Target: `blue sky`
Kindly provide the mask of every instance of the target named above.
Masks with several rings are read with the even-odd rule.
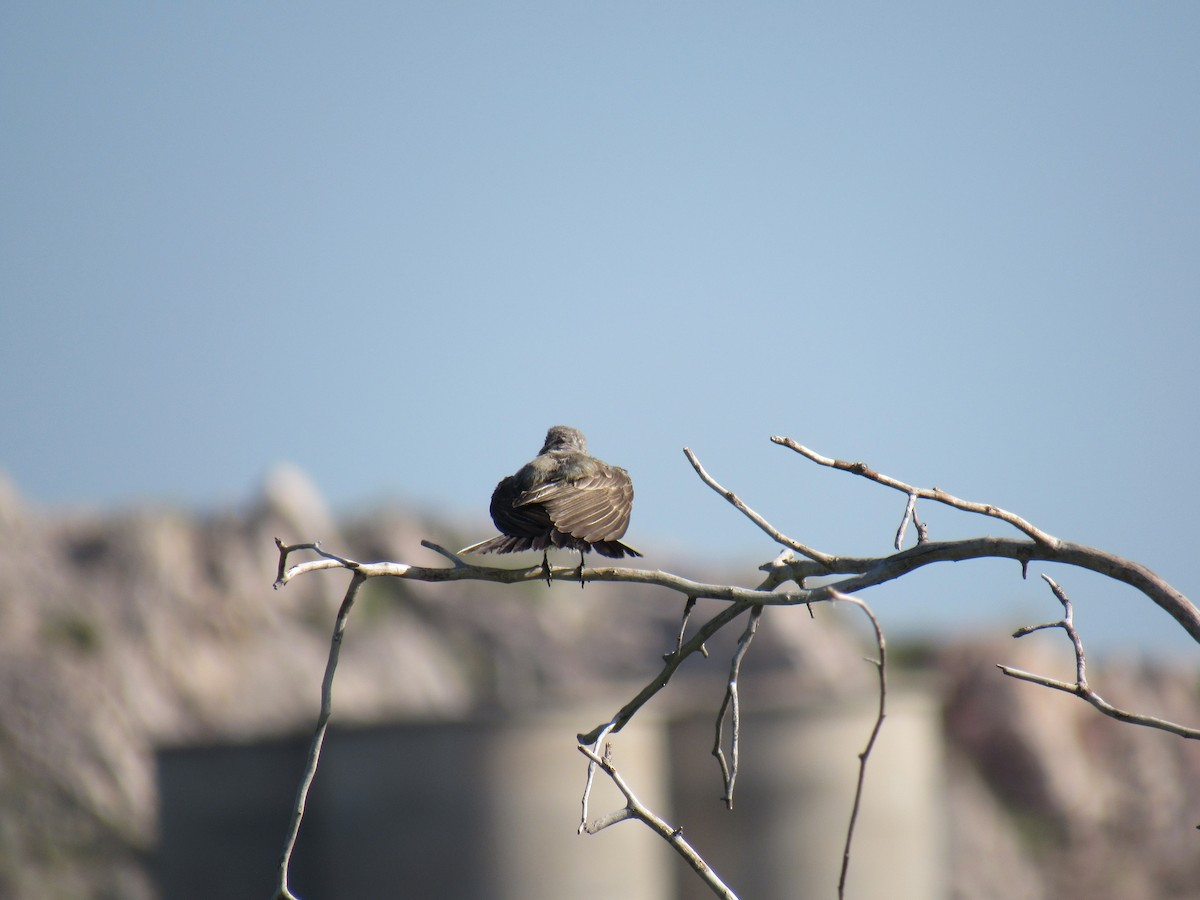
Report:
[[[793,537],[832,553],[886,552],[904,498],[810,464],[767,440],[784,433],[828,455],[862,459],[896,477],[1011,508],[1053,534],[1138,558],[1195,598],[1200,592],[1195,513],[1200,265],[1200,8],[1190,4],[1049,3],[247,4],[5,4],[0,13],[0,416],[0,466],[33,504],[125,507],[145,500],[211,508],[245,503],[276,461],[299,464],[337,508],[352,513],[394,499],[473,524],[487,537],[486,502],[497,479],[531,457],[551,423],[582,427],[597,455],[630,469],[638,491],[629,541],[660,561],[684,550],[751,573],[775,548],[695,478],[680,449],[690,445],[713,474]],[[886,625],[911,632],[1010,627],[1054,617],[1058,607],[1044,586],[988,564],[928,575],[873,595]],[[1108,647],[1188,648],[1188,639],[1138,596],[1078,573],[1050,570],[1078,603],[1080,624]],[[1007,531],[964,515],[927,512],[938,538]]]

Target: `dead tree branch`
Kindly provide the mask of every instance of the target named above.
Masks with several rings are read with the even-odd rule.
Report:
[[[306,806],[308,794],[315,776],[326,731],[332,712],[332,688],[347,620],[365,576],[355,573],[351,580],[336,617],[325,674],[322,683],[320,713],[311,743],[304,773],[297,794],[282,855],[279,863],[276,900],[297,900],[291,892],[288,884],[291,859]],[[277,540],[281,553],[281,570],[286,553],[283,545]],[[307,548],[320,552],[316,545]]]
[[[859,598],[837,593],[833,599],[858,606],[869,620],[873,630],[878,655],[876,659],[870,660],[877,670],[879,683],[879,698],[877,715],[865,748],[859,755],[859,766],[853,803],[846,836],[838,885],[839,900],[845,897],[845,887],[850,863],[853,838],[864,790],[867,765],[886,717],[887,696],[886,641],[881,625],[869,606]]]
[[[913,497],[928,499],[965,511],[995,518],[1008,523],[1030,537],[1031,541],[991,538],[982,538],[944,542],[920,542],[914,547],[884,558],[853,561],[838,557],[832,562],[834,572],[845,572],[847,565],[860,566],[861,579],[836,585],[836,589],[850,593],[898,577],[915,568],[933,562],[992,557],[1013,558],[1027,568],[1029,561],[1057,562],[1088,569],[1134,587],[1171,615],[1195,641],[1200,642],[1200,611],[1181,593],[1147,567],[1102,550],[1062,540],[1038,528],[1019,516],[991,504],[962,500],[938,488],[919,488],[878,472],[861,462],[849,462],[819,455],[790,438],[775,436],[771,440],[794,451],[819,464],[855,474]],[[799,577],[818,573],[810,561],[792,565]]]
[[[1080,697],[1104,714],[1120,721],[1163,730],[1187,739],[1200,739],[1200,730],[1150,716],[1130,712],[1116,707],[1106,701],[1091,688],[1086,678],[1086,659],[1082,640],[1074,626],[1072,605],[1064,590],[1050,577],[1044,574],[1042,576],[1064,608],[1064,618],[1058,621],[1020,628],[1013,634],[1013,638],[1019,638],[1040,630],[1051,628],[1062,628],[1072,642],[1076,663],[1076,681],[1072,684],[1003,665],[997,665],[1004,674],[1014,678],[1065,692]]]
[[[997,518],[1012,525],[1038,542],[1053,545],[1058,539],[1037,528],[1020,517],[990,504],[962,500],[936,488],[918,488],[878,472],[861,462],[850,462],[822,456],[787,437],[774,436],[771,441],[793,450],[818,464],[854,473],[880,484],[919,498],[930,499],[963,510]]]
[[[834,560],[831,556],[811,548],[786,536],[748,506],[733,492],[723,487],[707,473],[691,449],[685,447],[683,452],[701,479],[778,543],[789,548],[818,563],[828,565]]]
[[[739,641],[731,661],[730,672],[725,695],[717,716],[712,754],[716,758],[721,769],[724,785],[723,801],[728,809],[732,809],[734,788],[738,772],[740,737],[740,706],[739,677],[742,662],[757,631],[764,607],[756,606],[751,611],[747,626]],[[730,727],[730,752],[727,758],[723,748],[723,726],[728,713]]]
[[[606,744],[603,755],[598,755],[590,748],[583,746],[578,748],[592,763],[606,773],[626,800],[626,807],[581,826],[582,832],[594,834],[613,824],[632,818],[641,821],[662,838],[685,860],[716,896],[732,900],[737,900],[736,894],[728,887],[686,840],[681,827],[673,828],[641,803],[612,763],[611,746]]]

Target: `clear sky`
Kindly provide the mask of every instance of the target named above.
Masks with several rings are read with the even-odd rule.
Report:
[[[246,503],[273,463],[295,462],[343,512],[401,499],[493,532],[485,511],[494,482],[534,455],[549,424],[582,427],[596,455],[630,469],[638,492],[629,539],[654,565],[683,550],[734,564],[747,581],[776,548],[694,476],[680,449],[690,445],[711,473],[793,537],[832,553],[886,552],[904,497],[811,464],[767,440],[784,433],[828,455],[861,459],[898,478],[1002,505],[1057,535],[1137,558],[1200,599],[1196,396],[1200,387],[1200,4],[1088,2],[938,3],[4,3],[0,14],[0,466],[32,504],[126,507],[147,500],[210,508]],[[997,633],[1059,613],[1050,592],[1009,565],[968,564],[872,594],[886,627],[940,631],[994,625]],[[1139,596],[1074,572],[1051,570],[1076,601],[1081,628],[1108,646],[1188,648],[1188,638]],[[925,508],[936,538],[1010,532],[1002,525]]]

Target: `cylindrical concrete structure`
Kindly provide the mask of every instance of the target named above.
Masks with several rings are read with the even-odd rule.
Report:
[[[676,818],[693,844],[738,895],[753,900],[800,900],[835,897],[859,765],[877,713],[878,697],[804,704],[789,700],[764,705],[762,688],[742,687],[752,708],[742,712],[739,765],[733,810],[726,812],[720,800],[723,785],[718,764],[710,754],[714,738],[715,712],[698,712],[672,725],[671,749]],[[847,896],[860,900],[935,900],[947,894],[939,709],[930,694],[894,687],[889,690],[887,717],[868,763],[863,799],[856,828],[847,883]],[[682,880],[678,897],[689,900],[710,896],[701,885]]]

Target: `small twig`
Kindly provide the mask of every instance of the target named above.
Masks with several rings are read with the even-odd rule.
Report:
[[[916,523],[915,511],[917,496],[916,492],[909,492],[905,509],[894,540],[894,548],[900,551],[903,547],[903,542],[907,527],[910,520]]]
[[[813,563],[805,563],[797,560],[790,550],[784,549],[772,560],[759,566],[759,571],[766,573],[766,578],[759,586],[759,590],[772,590],[776,587],[788,581],[794,581],[801,590],[806,590],[805,579],[810,576],[801,573],[800,568],[804,566],[811,566]],[[809,618],[815,618],[812,603],[807,603]]]
[[[989,504],[963,500],[936,488],[927,489],[915,487],[878,472],[861,462],[850,462],[822,456],[788,437],[775,436],[770,439],[775,443],[790,449],[821,465],[853,473],[885,486],[922,498],[931,499],[958,509],[1000,519],[1014,526],[1039,543],[1055,546],[1059,545],[1059,539],[1037,528],[1019,516]]]
[[[589,762],[581,804],[582,808],[581,818],[576,834],[583,834],[588,828],[588,811],[590,795],[594,779],[597,762],[593,760]],[[608,726],[601,730],[593,746],[593,750],[598,749],[601,743],[606,740],[613,727],[614,723],[610,722]]]
[[[1121,722],[1159,729],[1187,739],[1200,740],[1200,730],[1155,717],[1130,712],[1113,706],[1089,688],[1081,689],[1079,685],[1053,679],[1005,665],[998,664],[997,668],[1006,675],[1017,679],[1077,696],[1086,701],[1102,713]]]
[[[577,747],[594,765],[598,766],[607,774],[626,800],[626,805],[623,809],[600,818],[583,826],[582,831],[591,835],[613,824],[633,818],[643,822],[668,843],[678,853],[706,884],[713,894],[726,900],[737,900],[736,894],[727,886],[683,836],[682,828],[674,828],[641,803],[612,763],[611,748],[606,745],[603,757],[585,745]]]
[[[326,551],[321,546],[319,541],[290,545],[286,545],[276,536],[275,543],[279,551],[278,574],[273,586],[277,590],[297,574],[321,568],[340,568],[357,569],[360,564],[354,561]],[[285,567],[290,553],[300,550],[308,550],[316,553],[324,558],[324,562],[309,563],[294,567],[290,570]]]
[[[779,544],[790,548],[810,559],[828,566],[834,561],[834,557],[811,548],[783,534],[747,505],[733,492],[721,486],[706,472],[693,452],[685,446],[684,453],[696,472],[705,483],[724,498]]]
[[[729,677],[725,694],[716,719],[715,736],[712,754],[717,760],[721,769],[724,786],[723,803],[732,811],[734,787],[739,768],[740,718],[739,678],[742,661],[757,630],[764,609],[761,605],[753,608],[746,626],[731,661]],[[730,720],[730,752],[728,760],[723,749],[723,726],[728,712]]]
[[[912,518],[917,534],[917,544],[920,545],[925,543],[928,539],[928,526],[920,520],[914,507],[912,514]]]
[[[424,538],[421,542],[421,546],[434,551],[452,562],[456,568],[468,568],[469,564],[463,561],[460,556],[449,550]]]
[[[672,652],[663,656],[664,661],[669,660],[672,655],[678,655],[682,650],[688,622],[697,602],[697,598],[692,596],[688,596],[684,609],[678,634],[676,646]],[[708,648],[702,645],[699,650],[702,656],[708,657]]]
[[[1063,629],[1072,643],[1076,662],[1076,684],[1082,689],[1087,690],[1086,667],[1086,658],[1082,641],[1074,625],[1072,604],[1065,592],[1051,577],[1043,573],[1041,577],[1050,587],[1055,596],[1064,608],[1064,618],[1057,622],[1019,628],[1012,636],[1018,638],[1042,629],[1059,627]]]
[[[1064,590],[1048,574],[1042,576],[1064,608],[1064,617],[1059,621],[1021,627],[1012,634],[1016,639],[1038,631],[1051,628],[1062,628],[1072,642],[1076,666],[1076,679],[1073,684],[1020,670],[1010,666],[998,665],[999,669],[1006,675],[1020,680],[1061,691],[1080,697],[1104,714],[1122,722],[1160,729],[1188,739],[1200,739],[1200,729],[1195,729],[1155,717],[1129,712],[1114,706],[1103,699],[1089,686],[1086,675],[1086,660],[1082,640],[1073,622],[1073,607]]]
[[[862,610],[873,627],[879,659],[870,661],[876,666],[879,682],[879,701],[877,715],[865,749],[859,755],[859,768],[854,798],[844,846],[843,857],[838,886],[839,900],[845,897],[845,887],[851,855],[851,848],[858,815],[864,791],[865,777],[868,760],[880,733],[886,714],[887,684],[886,671],[886,642],[881,626],[869,606],[857,597],[834,592],[833,598],[838,601],[854,604]]]
[[[353,605],[359,588],[365,580],[365,576],[356,572],[352,578],[338,612],[332,636],[326,669],[322,684],[320,711],[315,731],[310,746],[306,767],[298,790],[286,840],[279,866],[276,898],[280,900],[296,900],[290,891],[288,884],[290,863],[303,817],[310,788],[315,776],[327,727],[332,711],[332,687],[348,616]]]

